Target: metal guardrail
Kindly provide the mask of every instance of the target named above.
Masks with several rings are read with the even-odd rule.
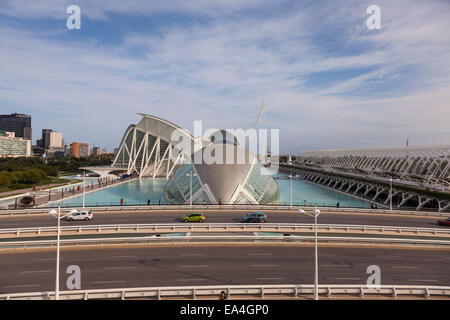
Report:
[[[74,246],[78,247],[87,246],[120,245],[134,245],[188,243],[234,243],[238,242],[243,243],[262,243],[267,242],[300,243],[314,243],[314,236],[268,236],[250,235],[228,236],[194,236],[187,235],[183,236],[157,236],[135,237],[107,238],[60,239],[60,246]],[[425,247],[433,247],[450,246],[450,240],[422,239],[384,238],[352,237],[324,237],[320,236],[317,241],[321,243],[346,244],[383,245],[418,246]],[[38,240],[34,241],[14,241],[0,242],[0,249],[23,248],[48,248],[56,246],[56,240]]]
[[[294,297],[295,298],[304,295],[314,295],[314,285],[234,285],[226,286],[215,285],[213,286],[179,287],[157,287],[102,289],[62,291],[58,294],[61,300],[115,299],[130,299],[147,298],[160,300],[166,298],[192,299],[213,297],[217,298],[221,291],[225,291],[229,299],[236,295],[239,298],[262,298],[278,296]],[[356,296],[362,298],[379,296],[389,298],[420,296],[426,298],[441,297],[450,298],[450,287],[446,286],[416,286],[394,285],[383,285],[378,288],[372,288],[362,285],[319,285],[319,295],[330,298],[334,296],[344,298],[347,296]],[[47,292],[13,293],[0,295],[0,300],[55,300],[55,291],[49,291]]]
[[[117,206],[91,207],[84,208],[96,212],[128,212],[132,211],[137,212],[141,211],[164,210],[190,211],[191,210],[275,210],[283,210],[296,211],[300,208],[308,210],[314,208],[309,206],[295,205],[291,206],[287,205],[222,205],[163,205]],[[322,212],[343,213],[349,212],[384,214],[389,214],[438,217],[450,217],[450,213],[426,211],[389,210],[383,209],[346,208],[324,207],[318,207]],[[13,209],[7,210],[0,210],[0,215],[39,214],[47,214],[51,207],[46,208]],[[61,213],[69,213],[72,209],[81,207],[70,207],[66,208],[61,208]]]
[[[205,223],[193,224],[179,223],[177,224],[121,224],[99,225],[88,225],[66,226],[61,226],[61,234],[101,233],[116,233],[137,232],[141,233],[148,232],[291,232],[314,231],[314,224],[273,223],[246,223]],[[318,232],[343,232],[350,233],[356,231],[366,233],[377,233],[392,232],[400,234],[407,233],[438,236],[437,235],[450,236],[450,229],[423,228],[419,227],[386,226],[366,225],[321,224],[320,224],[318,224]],[[57,226],[49,227],[13,228],[4,229],[0,229],[0,238],[24,236],[32,236],[57,235]]]

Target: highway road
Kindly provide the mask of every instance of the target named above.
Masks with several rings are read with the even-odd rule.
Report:
[[[314,247],[281,247],[256,245],[236,247],[216,246],[178,247],[144,247],[81,249],[63,249],[61,253],[61,271],[60,288],[65,291],[67,276],[66,269],[69,265],[78,265],[81,269],[81,289],[168,286],[263,284],[313,284]],[[369,265],[378,265],[381,269],[381,284],[410,285],[450,285],[450,250],[438,250],[340,247],[319,247],[319,284],[365,284],[369,275],[365,272]],[[54,290],[55,272],[55,249],[44,251],[0,252],[0,293],[44,291]]]
[[[368,225],[400,226],[411,227],[445,228],[437,225],[435,222],[441,218],[435,217],[425,217],[377,214],[368,214],[330,213],[322,212],[318,219],[318,224],[345,224]],[[136,224],[179,223],[184,213],[182,212],[151,210],[153,211],[142,212],[136,213],[132,212],[124,213],[94,213],[94,218],[90,221],[80,221],[74,222],[62,221],[62,225],[85,225],[121,224]],[[56,219],[49,215],[23,215],[19,216],[0,216],[0,229],[9,228],[42,227],[56,225]],[[287,212],[266,211],[268,218],[268,222],[275,223],[313,223],[313,218],[294,212],[289,213]],[[241,217],[249,211],[228,211],[224,209],[220,211],[209,211],[205,213],[208,223],[229,223],[238,222]]]

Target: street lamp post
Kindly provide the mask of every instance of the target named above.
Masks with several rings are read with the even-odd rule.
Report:
[[[198,175],[191,170],[191,172],[186,174],[186,175],[190,177],[190,199],[189,197],[190,201],[190,206],[192,206],[192,178],[193,176],[197,176]]]
[[[315,264],[314,285],[314,300],[318,300],[318,248],[317,227],[317,219],[320,213],[320,211],[316,206],[314,210],[313,211],[313,215],[307,213],[302,209],[298,209],[299,213],[302,213],[312,217],[314,217],[315,223]]]
[[[392,211],[392,175],[390,178],[390,192],[389,190],[390,196],[389,195],[390,200],[390,211]]]
[[[55,291],[55,300],[59,300],[59,277],[60,247],[60,205],[58,208],[58,213],[57,211],[53,209],[48,212],[53,216],[57,215],[56,217],[58,222],[57,223],[57,249],[56,266],[56,270]]]
[[[85,175],[85,171],[84,169],[83,182],[83,188],[82,193],[83,191],[82,198],[82,207],[84,210],[85,206],[85,182],[86,184]]]
[[[290,182],[290,207],[292,207],[292,183],[293,177],[296,177],[297,179],[298,175],[298,174],[294,176],[291,174],[289,174]]]

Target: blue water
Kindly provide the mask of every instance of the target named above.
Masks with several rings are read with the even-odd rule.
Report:
[[[85,195],[85,206],[119,205],[122,197],[124,200],[124,205],[129,205],[146,204],[150,198],[151,204],[167,204],[164,191],[167,179],[143,179],[132,181],[91,193]],[[308,205],[312,206],[316,204],[319,206],[336,206],[338,201],[341,207],[358,207],[369,208],[371,203],[351,196],[318,186],[302,180],[293,180],[292,184],[293,204],[304,205]],[[290,198],[290,180],[275,179],[279,186],[281,204],[289,204]],[[60,202],[62,206],[81,206],[82,202],[82,196]],[[286,178],[287,176],[283,174],[277,174],[273,176],[276,177]]]
[[[141,181],[137,180],[132,181],[98,191],[93,192],[85,195],[85,206],[91,206],[114,205],[119,205],[122,198],[124,199],[124,205],[139,204],[147,204],[147,202],[150,198],[151,204],[166,203],[164,196],[164,191],[166,183],[166,179],[142,179]],[[61,202],[61,206],[78,206],[82,204],[82,196],[78,196]]]
[[[302,180],[292,180],[292,200],[294,205],[305,205],[313,206],[316,204],[319,206],[336,206],[338,201],[340,207],[355,207],[370,208],[370,202],[358,199],[348,195],[322,187]],[[289,204],[290,200],[290,180],[284,180],[276,179],[279,186],[280,194],[280,203]]]

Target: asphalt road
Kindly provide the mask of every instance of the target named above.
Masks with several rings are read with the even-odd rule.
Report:
[[[221,285],[256,284],[313,284],[314,260],[314,247],[280,247],[255,245],[236,248],[231,246],[171,247],[111,248],[73,250],[67,249],[61,251],[61,269],[60,290],[67,290],[66,282],[69,275],[65,273],[68,265],[78,265],[81,269],[81,289],[166,286]],[[450,250],[324,247],[319,247],[319,284],[365,284],[369,276],[366,272],[368,265],[378,265],[381,269],[381,285],[450,285]],[[0,293],[43,291],[54,290],[55,272],[55,251],[0,252]]]
[[[320,214],[318,221],[319,224],[345,224],[368,225],[400,226],[413,227],[446,228],[437,225],[438,217],[419,217],[394,215],[390,216],[383,214],[369,214],[325,213]],[[73,221],[75,222],[62,221],[62,225],[71,225],[126,224],[161,223],[180,223],[184,212],[162,211],[155,210],[150,212],[130,213],[94,213],[94,218],[90,221]],[[0,229],[9,228],[56,226],[56,219],[49,215],[23,215],[21,216],[0,216]],[[313,223],[313,218],[294,212],[290,213],[282,212],[267,211],[266,214],[270,223]],[[239,220],[247,211],[228,211],[225,209],[219,212],[206,212],[205,215],[208,223],[228,223],[239,222]]]

